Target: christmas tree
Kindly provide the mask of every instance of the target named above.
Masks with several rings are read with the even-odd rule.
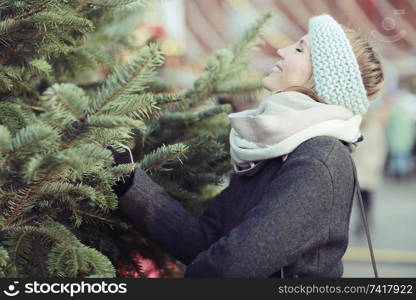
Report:
[[[110,24],[118,27],[129,15],[146,10],[144,1],[121,0],[89,1],[82,0],[74,1],[47,0],[15,1],[0,1],[0,54],[0,206],[0,277],[115,277],[117,263],[126,253],[134,255],[142,278],[148,276],[142,270],[145,258],[133,248],[149,244],[147,251],[153,252],[153,245],[116,214],[118,194],[115,185],[125,181],[136,165],[146,171],[173,196],[192,210],[196,202],[208,201],[214,195],[206,195],[206,187],[221,183],[224,174],[231,169],[228,152],[229,125],[226,117],[231,105],[217,105],[218,95],[256,91],[260,86],[259,82],[244,82],[240,78],[247,66],[244,55],[260,41],[259,34],[271,14],[264,14],[231,49],[222,49],[212,54],[204,71],[191,89],[175,93],[171,92],[171,85],[160,78],[157,71],[163,66],[164,56],[155,42],[139,46],[132,44],[127,31],[115,36],[108,29]],[[121,46],[137,53],[129,62],[122,64],[113,56]],[[103,81],[91,82],[91,69],[108,68],[109,75]],[[154,258],[158,268],[163,268],[161,262],[166,260],[166,253],[155,251]],[[117,161],[117,155],[126,153],[126,147],[132,150],[132,161]]]

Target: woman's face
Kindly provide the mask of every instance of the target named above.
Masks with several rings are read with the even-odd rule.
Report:
[[[312,67],[308,37],[307,34],[293,44],[285,48],[277,50],[278,60],[269,73],[262,81],[262,86],[270,91],[275,91],[282,90],[291,86],[303,86],[312,74]]]

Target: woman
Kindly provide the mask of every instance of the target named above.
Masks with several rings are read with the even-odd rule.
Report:
[[[263,101],[258,109],[229,114],[232,127],[230,134],[230,152],[235,171],[231,176],[230,184],[214,200],[200,217],[192,215],[155,183],[139,167],[135,172],[132,186],[119,200],[119,208],[141,231],[149,236],[180,261],[187,266],[184,277],[263,277],[280,276],[280,269],[284,268],[284,277],[341,277],[343,273],[342,257],[346,251],[354,185],[353,167],[348,146],[359,141],[361,116],[368,108],[368,98],[373,98],[381,89],[383,78],[380,62],[367,42],[359,37],[352,31],[345,29],[327,14],[310,18],[308,34],[295,44],[277,51],[279,59],[263,82],[263,86],[274,93]]]

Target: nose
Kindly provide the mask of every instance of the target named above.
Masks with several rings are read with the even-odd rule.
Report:
[[[284,55],[282,49],[278,49],[276,52],[277,56],[282,59],[284,58]]]

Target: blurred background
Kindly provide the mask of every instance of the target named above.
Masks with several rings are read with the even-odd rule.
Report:
[[[415,166],[416,144],[416,1],[412,0],[261,0],[155,0],[135,27],[138,44],[144,44],[150,39],[157,41],[166,56],[166,63],[160,75],[180,88],[191,87],[195,79],[201,74],[209,56],[213,51],[230,46],[263,11],[271,11],[276,15],[264,35],[264,43],[250,54],[249,76],[261,79],[275,62],[277,49],[291,44],[307,33],[309,17],[325,13],[330,14],[341,23],[357,30],[369,40],[383,58],[385,78],[385,89],[379,97],[371,102],[371,108],[362,124],[364,140],[353,156],[356,163],[365,209],[369,223],[371,236],[380,277],[416,277],[416,213],[416,175]],[[350,228],[350,243],[344,258],[344,277],[373,277],[373,272],[358,203],[354,203]],[[264,95],[263,93],[235,96],[221,101],[231,103],[235,112],[255,106]],[[120,53],[128,58],[130,53]]]

